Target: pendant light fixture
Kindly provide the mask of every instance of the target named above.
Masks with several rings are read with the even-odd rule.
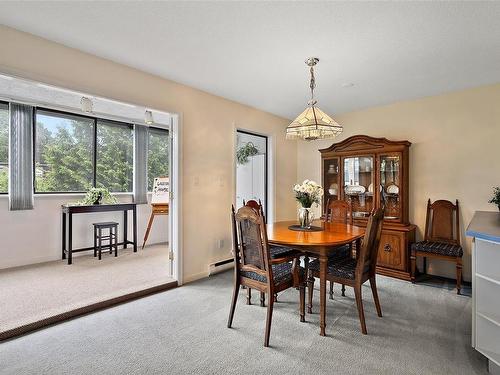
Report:
[[[343,132],[343,127],[316,106],[317,102],[314,98],[315,79],[314,72],[314,67],[319,61],[319,59],[315,57],[310,57],[305,61],[306,65],[310,67],[310,71],[311,77],[310,81],[311,99],[308,103],[308,107],[291,123],[288,126],[286,130],[286,139],[294,140],[298,139],[305,140],[329,139],[334,138]]]

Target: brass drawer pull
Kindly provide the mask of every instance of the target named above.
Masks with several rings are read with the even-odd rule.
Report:
[[[390,244],[386,243],[384,246],[384,251],[388,252],[392,251],[392,248]]]

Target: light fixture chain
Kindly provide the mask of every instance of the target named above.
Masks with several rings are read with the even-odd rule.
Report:
[[[314,97],[314,89],[316,85],[315,86],[315,82],[314,69],[312,65],[310,68],[311,79],[310,80],[311,97],[311,101],[313,101]]]

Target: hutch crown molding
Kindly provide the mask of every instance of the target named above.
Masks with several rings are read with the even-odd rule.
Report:
[[[374,208],[385,206],[383,228],[378,255],[377,273],[410,281],[410,269],[409,254],[410,245],[415,239],[415,225],[409,223],[409,148],[411,144],[409,141],[391,141],[384,138],[376,138],[364,135],[356,135],[334,144],[327,148],[319,150],[321,154],[321,162],[322,184],[324,188],[323,213],[328,200],[345,200],[351,204],[354,225],[365,227],[370,213]]]

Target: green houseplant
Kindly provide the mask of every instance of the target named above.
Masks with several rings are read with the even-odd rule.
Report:
[[[108,189],[104,188],[98,188],[92,187],[87,191],[85,196],[83,200],[78,203],[84,205],[91,205],[100,204],[104,201],[106,203],[111,203],[109,204],[117,203],[117,199],[113,196],[111,194]]]
[[[496,204],[499,210],[500,210],[500,186],[499,188],[498,186],[493,188],[493,195],[489,202],[490,203]]]
[[[242,165],[247,163],[249,161],[248,158],[252,156],[257,155],[259,152],[258,148],[251,142],[247,142],[247,143],[238,148],[237,153],[236,151],[237,160],[238,164]]]

